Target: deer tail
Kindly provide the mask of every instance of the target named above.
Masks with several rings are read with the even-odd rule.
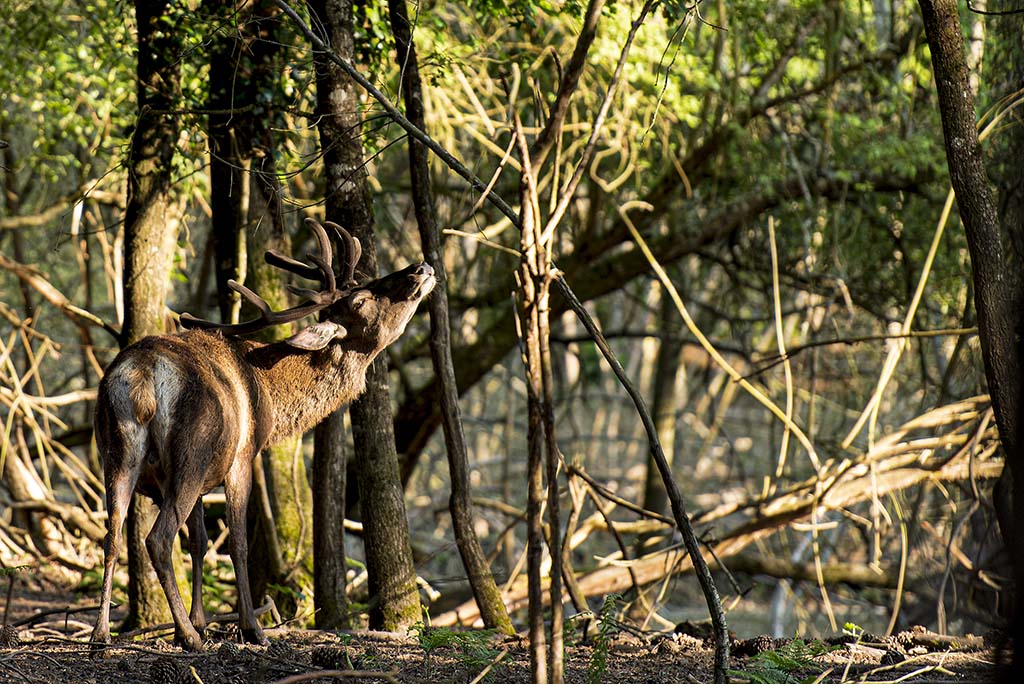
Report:
[[[136,421],[141,425],[147,425],[155,415],[157,407],[156,394],[152,368],[148,366],[134,367],[126,378],[128,395],[133,408]]]
[[[124,364],[113,371],[109,371],[101,386],[100,403],[107,403],[111,411],[110,418],[115,422],[133,420],[141,426],[146,426],[154,418],[157,408],[157,402],[153,368],[150,364]]]

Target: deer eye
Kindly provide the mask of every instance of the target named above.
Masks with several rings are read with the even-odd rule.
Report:
[[[360,290],[352,295],[350,301],[350,305],[353,311],[357,311],[361,310],[370,298],[370,293],[365,290]]]

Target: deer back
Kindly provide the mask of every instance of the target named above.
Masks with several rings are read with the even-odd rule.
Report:
[[[204,492],[219,484],[235,459],[253,456],[267,442],[273,427],[273,404],[253,365],[245,359],[246,344],[214,333],[193,331],[180,334],[148,337],[122,351],[111,364],[100,385],[96,412],[96,432],[99,449],[106,455],[107,470],[121,466],[134,470],[132,460],[146,458],[139,485],[142,492],[159,501],[169,494],[163,490],[177,478],[167,476],[183,468],[186,476],[204,480]]]

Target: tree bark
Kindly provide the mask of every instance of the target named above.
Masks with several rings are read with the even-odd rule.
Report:
[[[681,403],[680,378],[683,367],[681,363],[682,339],[678,334],[682,327],[682,320],[667,293],[661,291],[660,318],[666,336],[661,339],[657,353],[652,402],[652,413],[668,466],[673,466],[676,434],[676,414]],[[653,457],[648,457],[642,505],[645,509],[663,514],[668,511],[668,494]]]
[[[485,626],[509,635],[514,633],[513,626],[473,527],[474,514],[469,483],[469,460],[458,400],[459,396],[451,354],[450,327],[447,292],[447,278],[429,170],[429,151],[420,143],[410,139],[409,147],[410,173],[414,208],[426,261],[434,268],[437,283],[428,302],[430,317],[430,347],[435,376],[439,379],[440,409],[450,471],[451,491],[449,505],[456,542]],[[405,0],[388,0],[392,31],[395,38],[398,63],[402,65],[402,90],[407,118],[422,131],[426,129],[420,73]]]
[[[150,335],[165,332],[165,297],[175,251],[179,220],[178,212],[171,207],[172,163],[179,131],[176,118],[167,112],[180,102],[180,63],[182,48],[181,34],[170,23],[168,2],[137,0],[135,5],[138,34],[137,92],[139,116],[129,147],[127,202],[125,217],[125,257],[123,278],[125,313],[120,342],[124,347]],[[136,494],[129,509],[127,542],[129,563],[129,611],[125,626],[143,626],[170,621],[170,613],[145,546],[145,537],[155,518],[155,510],[148,500]]]
[[[978,325],[986,376],[1006,461],[1011,477],[1011,496],[1013,512],[1012,542],[1007,546],[1014,566],[1014,593],[1011,637],[1017,645],[1024,644],[1024,569],[1024,505],[1024,457],[1021,438],[1022,381],[1021,314],[1023,304],[1020,254],[1012,248],[1010,237],[1019,245],[1020,225],[1009,225],[1010,236],[1001,231],[994,198],[985,169],[977,132],[975,107],[965,57],[965,44],[956,0],[920,0],[935,78],[949,171],[968,245],[971,260]],[[1024,674],[1024,649],[1017,648],[1007,681],[1019,681]],[[1011,181],[1003,197],[1010,199],[1015,183]],[[1004,211],[1004,221],[1013,220],[1013,215]],[[1019,20],[1017,16],[1016,39],[1019,43]]]
[[[274,108],[274,95],[281,68],[278,12],[268,3],[258,3],[237,14],[237,5],[229,0],[213,6],[223,21],[236,20],[237,27],[213,49],[211,63],[211,100],[218,112],[210,116],[213,225],[219,306],[223,321],[238,317],[238,296],[226,288],[228,278],[243,280],[277,310],[288,307],[287,276],[263,261],[263,252],[271,248],[290,254],[290,238],[281,201],[283,191],[277,170],[275,148],[280,143],[273,132],[279,115]],[[249,524],[255,543],[250,544],[250,586],[258,603],[271,583],[285,585],[293,589],[274,597],[284,614],[295,614],[295,597],[307,593],[312,586],[312,504],[301,447],[301,436],[263,450],[249,505]],[[261,338],[268,341],[283,339],[291,334],[291,325],[268,329]],[[270,92],[270,103],[260,99]]]
[[[344,522],[346,503],[347,467],[348,449],[344,424],[344,410],[334,411],[315,430],[313,469],[313,533],[315,625],[317,629],[343,629],[349,626],[346,580],[347,564],[345,548]]]
[[[1024,264],[1024,165],[1020,164],[1024,156],[1024,114],[1018,106],[1007,114],[1007,120],[992,140],[989,173],[997,189],[998,212],[1003,236],[1009,241],[1016,264]],[[994,106],[1002,99],[1024,88],[1024,44],[1020,39],[1022,23],[1019,13],[981,18],[988,21],[987,42],[985,53],[985,73],[990,106]],[[1006,468],[994,492],[994,502],[1004,542],[1008,547],[1015,545],[1014,505],[1012,468]],[[993,11],[1003,11],[1013,8],[1004,2],[993,4]]]
[[[368,368],[365,394],[349,407],[355,446],[355,461],[364,527],[364,546],[369,580],[371,628],[399,631],[420,620],[420,607],[403,492],[400,482],[386,357],[381,355]],[[378,275],[372,206],[366,179],[360,134],[359,91],[356,85],[322,54],[317,54],[317,99],[320,116],[318,124],[327,179],[326,218],[347,228],[363,245],[363,254],[358,274],[364,278]],[[343,59],[351,61],[354,55],[353,8],[351,0],[312,0],[308,5],[325,32],[324,40]],[[321,458],[342,459],[344,454],[321,454]],[[339,525],[338,521],[317,521],[332,526]]]

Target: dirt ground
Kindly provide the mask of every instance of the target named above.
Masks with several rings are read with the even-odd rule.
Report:
[[[96,611],[87,603],[68,604],[68,595],[34,592],[15,596],[7,616],[10,626],[0,637],[0,683],[51,684],[257,684],[337,681],[474,684],[478,682],[529,683],[529,658],[525,639],[488,637],[479,633],[436,630],[422,634],[397,635],[371,632],[340,633],[282,628],[268,630],[269,646],[240,645],[235,641],[233,626],[209,629],[206,653],[189,654],[171,645],[169,632],[144,634],[129,642],[92,650],[87,642]],[[828,652],[813,656],[810,645],[762,637],[733,643],[733,682],[918,682],[925,684],[994,682],[999,653],[981,638],[968,636],[958,639],[940,638],[919,629],[885,640],[865,635],[859,639],[837,638],[813,647]],[[565,651],[567,683],[643,684],[712,682],[713,651],[703,639],[685,634],[632,634],[625,628],[612,630],[606,644],[570,644]]]

